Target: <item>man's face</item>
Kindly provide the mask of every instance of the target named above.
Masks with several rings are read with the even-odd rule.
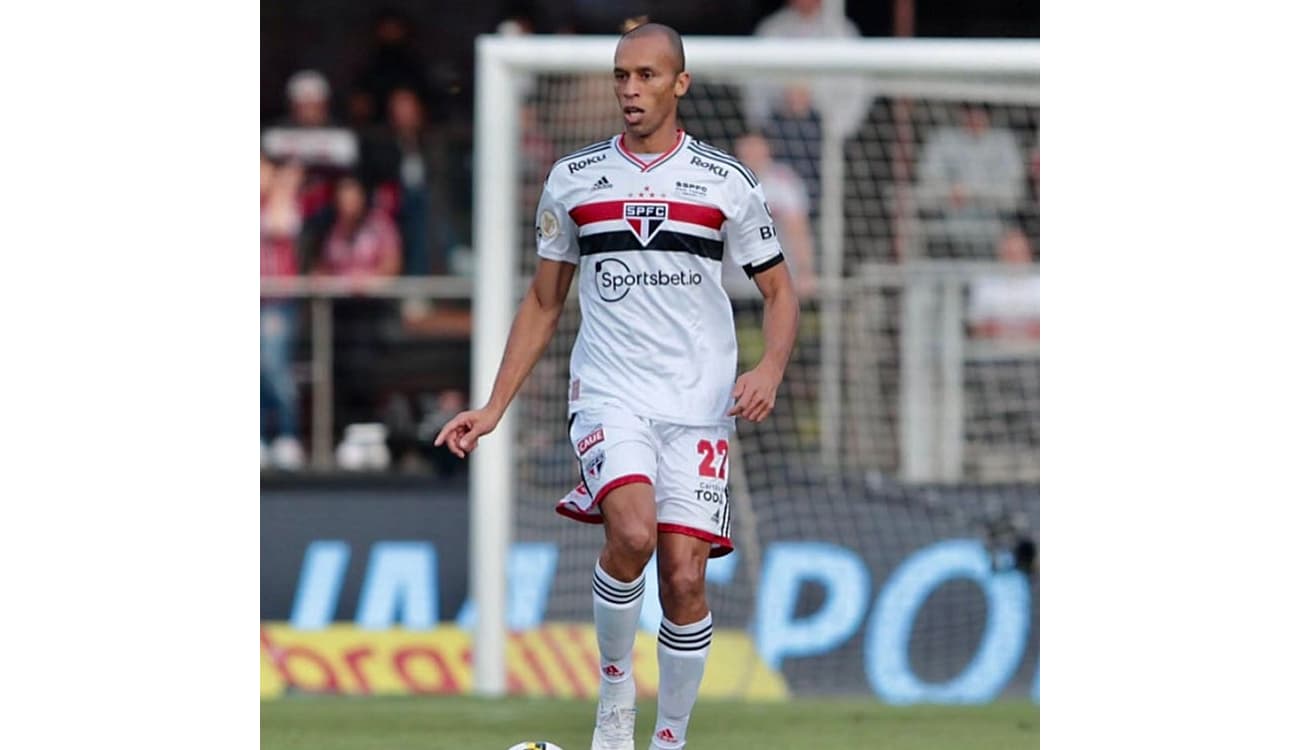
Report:
[[[329,115],[328,100],[312,97],[303,97],[292,101],[292,116],[296,125],[307,127],[323,126],[328,123]]]
[[[339,182],[336,188],[336,208],[340,217],[346,220],[356,220],[360,218],[364,211],[365,198],[364,191],[360,183],[352,179],[344,179]]]
[[[627,131],[638,136],[646,136],[656,131],[676,110],[677,98],[685,94],[689,84],[689,74],[675,72],[675,63],[669,41],[658,34],[621,40],[616,51],[614,76],[616,93]]]
[[[421,120],[421,106],[419,100],[413,92],[403,89],[398,89],[392,93],[389,103],[389,114],[391,124],[397,129],[403,131],[411,131],[419,128]]]

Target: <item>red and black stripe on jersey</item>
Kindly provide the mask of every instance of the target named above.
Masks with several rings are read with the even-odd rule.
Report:
[[[580,255],[584,256],[602,253],[632,251],[683,252],[720,262],[723,256],[723,240],[661,227],[646,246],[630,229],[579,234],[578,240]],[[570,216],[579,228],[599,222],[624,221],[625,204],[667,204],[667,221],[679,224],[693,225],[712,233],[720,232],[725,216],[715,207],[664,200],[611,200],[584,204],[571,209]]]

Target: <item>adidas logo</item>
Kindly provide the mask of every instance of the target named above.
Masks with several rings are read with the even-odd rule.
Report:
[[[664,728],[657,733],[656,736],[660,740],[668,742],[675,742],[678,738],[673,733],[670,728]]]
[[[604,175],[590,188],[594,191],[613,187],[609,180]]]
[[[715,512],[712,516],[712,520],[715,524],[719,521],[720,515],[720,509],[719,511],[715,511]]]
[[[615,665],[611,664],[604,668],[603,673],[611,678],[623,676],[624,672]]]

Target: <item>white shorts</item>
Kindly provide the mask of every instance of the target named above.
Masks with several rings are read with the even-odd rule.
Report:
[[[597,524],[602,523],[599,503],[611,490],[630,483],[643,482],[653,486],[656,501],[658,531],[684,534],[712,542],[711,557],[726,555],[734,549],[730,538],[731,516],[728,485],[730,428],[725,425],[710,427],[682,426],[638,417],[615,405],[574,413],[570,425],[570,438],[579,461],[582,481],[557,503],[556,512],[576,520]]]

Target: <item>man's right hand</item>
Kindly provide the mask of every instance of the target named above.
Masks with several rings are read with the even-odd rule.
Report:
[[[501,415],[487,409],[463,411],[450,420],[442,429],[434,441],[434,446],[446,445],[453,454],[463,459],[477,446],[478,439],[494,430],[500,420]]]

